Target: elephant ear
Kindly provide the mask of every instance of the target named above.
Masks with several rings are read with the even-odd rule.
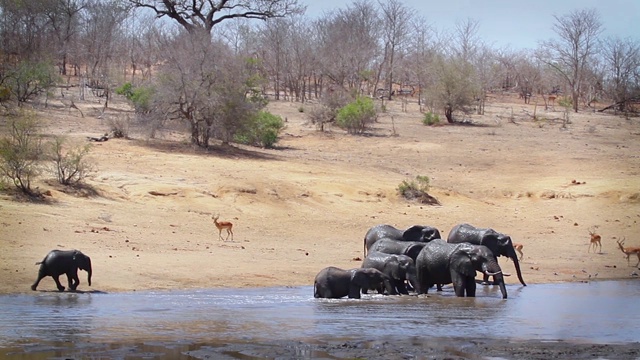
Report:
[[[476,272],[471,256],[468,251],[468,247],[464,246],[460,246],[451,256],[450,263],[450,268],[463,275],[471,277],[475,277]]]
[[[409,241],[423,241],[424,233],[423,234],[424,226],[418,225],[414,225],[405,230],[402,235],[404,240]]]
[[[512,240],[509,235],[499,234],[497,236],[497,241],[498,245],[502,247],[506,247],[510,244],[512,244]]]

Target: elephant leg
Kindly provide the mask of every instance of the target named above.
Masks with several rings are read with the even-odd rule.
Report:
[[[359,286],[355,285],[351,285],[349,291],[348,297],[350,298],[359,299],[361,298],[360,291],[361,293],[361,289]]]
[[[397,291],[399,294],[408,295],[408,290],[404,280],[396,280],[395,285],[395,287]]]
[[[466,283],[463,279],[459,279],[453,282],[453,284],[454,290],[457,297],[465,297]]]
[[[466,296],[469,297],[475,297],[476,289],[476,285],[475,278],[473,277],[469,277],[465,279],[465,284]]]
[[[437,291],[440,292],[442,291],[442,284],[436,284]]]
[[[32,291],[35,291],[37,287],[38,286],[40,281],[45,277],[39,274],[37,279],[36,280],[32,285],[31,287]]]
[[[69,289],[75,291],[77,288],[80,282],[76,271],[74,275],[74,273],[67,273],[67,276]]]
[[[61,284],[59,280],[59,275],[55,275],[57,276],[52,276],[54,280],[59,291],[61,291],[61,292],[65,290],[65,287],[61,285]]]
[[[489,276],[485,274],[483,274],[483,280],[482,284],[485,285],[490,285],[491,283],[489,281]],[[494,280],[495,282],[495,279]]]

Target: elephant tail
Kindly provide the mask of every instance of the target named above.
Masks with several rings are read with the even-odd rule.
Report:
[[[367,253],[367,248],[366,239],[367,241],[366,236],[363,241],[363,257],[366,257]]]

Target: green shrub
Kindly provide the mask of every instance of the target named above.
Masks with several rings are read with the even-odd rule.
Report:
[[[253,117],[246,128],[236,134],[234,138],[236,142],[256,146],[261,146],[267,148],[272,148],[278,140],[278,135],[285,127],[284,123],[281,117],[270,113],[267,111],[260,111]]]
[[[31,187],[32,182],[41,172],[41,168],[40,161],[43,154],[41,137],[36,133],[40,123],[34,113],[23,113],[18,118],[10,120],[9,127],[10,131],[8,136],[0,139],[0,175],[11,180],[14,186],[27,195],[39,195]]]
[[[422,176],[418,175],[420,176],[416,176],[415,180],[403,180],[401,184],[397,187],[398,194],[406,199],[411,200],[417,200],[422,203],[426,204],[435,205],[440,205],[439,201],[435,198],[428,194],[430,187],[430,180],[428,176]]]
[[[50,63],[44,62],[24,61],[7,70],[5,84],[6,89],[9,89],[11,94],[19,103],[23,103],[31,99],[53,87],[58,80],[58,76],[53,67]]]
[[[427,112],[424,117],[422,122],[423,122],[424,125],[430,126],[436,124],[438,124],[440,121],[439,115],[431,112]]]
[[[364,97],[358,97],[356,100],[346,105],[339,110],[337,114],[336,121],[337,126],[346,130],[351,134],[360,134],[364,132],[369,124],[375,122],[377,115],[374,103],[370,98]]]
[[[137,112],[147,113],[150,109],[151,101],[155,90],[150,87],[135,87],[130,83],[128,82],[115,89],[115,91],[117,94],[125,96],[128,100],[132,102]]]
[[[89,152],[91,148],[90,143],[83,146],[67,146],[67,141],[64,137],[56,136],[51,144],[51,156],[53,163],[52,173],[56,176],[58,182],[63,185],[75,185],[80,183],[87,177],[91,170],[91,166],[87,161],[86,156]]]

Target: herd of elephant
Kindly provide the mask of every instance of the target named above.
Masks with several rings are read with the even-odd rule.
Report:
[[[442,239],[439,230],[433,227],[416,225],[402,231],[390,225],[379,225],[369,229],[364,238],[364,259],[360,268],[345,270],[335,267],[327,267],[318,273],[314,282],[314,297],[319,298],[360,298],[361,294],[371,290],[390,295],[407,294],[411,290],[419,294],[427,294],[428,290],[435,285],[439,291],[442,285],[453,284],[456,296],[474,297],[476,290],[476,271],[483,273],[485,284],[491,276],[494,284],[499,286],[503,298],[507,298],[503,272],[497,261],[497,256],[505,256],[513,261],[520,284],[526,286],[522,276],[517,255],[510,237],[489,228],[478,228],[468,224],[458,224],[450,232],[446,241]],[[43,277],[52,276],[59,291],[64,291],[65,287],[59,282],[59,276],[63,274],[67,276],[69,289],[75,291],[79,284],[78,269],[88,271],[88,285],[91,285],[92,268],[90,257],[77,250],[53,250],[41,261],[38,276],[30,289],[35,290]]]
[[[314,282],[314,298],[359,298],[370,290],[376,290],[380,293],[389,295],[408,294],[410,289],[419,294],[427,294],[429,289],[435,285],[440,292],[442,285],[452,284],[457,297],[475,297],[476,287],[476,270],[484,274],[483,283],[488,283],[489,277],[493,277],[493,284],[498,285],[504,299],[508,298],[504,278],[509,274],[503,273],[497,261],[497,256],[505,256],[513,261],[520,284],[526,286],[521,273],[518,257],[510,237],[489,228],[480,228],[467,224],[460,224],[453,227],[448,236],[446,241],[442,239],[438,229],[430,226],[415,225],[403,231],[390,225],[379,225],[369,229],[364,238],[364,259],[360,268],[346,270],[331,266],[321,270],[317,275]]]

